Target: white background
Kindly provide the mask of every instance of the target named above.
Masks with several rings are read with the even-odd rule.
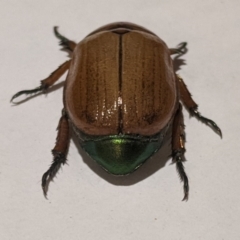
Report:
[[[0,240],[54,240],[78,239],[89,240],[147,240],[171,239],[240,240],[240,123],[240,93],[239,89],[240,73],[240,4],[239,0],[183,0],[177,1],[145,0],[66,0],[35,1],[31,0],[0,0],[0,80],[0,123],[1,129],[0,152],[1,156],[0,169]],[[14,107],[9,101],[12,95],[20,90],[33,88],[39,86],[39,81],[47,76],[67,59],[66,53],[59,51],[58,40],[53,36],[52,26],[60,26],[60,32],[72,40],[79,41],[90,32],[103,25],[115,21],[127,21],[136,23],[150,29],[158,35],[172,48],[182,41],[188,41],[188,53],[182,57],[186,61],[178,72],[184,79],[195,100],[199,105],[199,109],[202,114],[216,121],[223,131],[223,140],[208,127],[193,118],[184,110],[187,139],[185,168],[190,180],[190,198],[188,202],[182,202],[182,185],[176,172],[175,166],[171,164],[169,145],[171,139],[167,140],[164,148],[140,169],[128,177],[118,178],[108,175],[90,159],[71,141],[68,158],[68,165],[63,167],[54,182],[50,185],[48,200],[44,198],[40,187],[42,174],[46,171],[52,159],[50,151],[54,146],[56,135],[56,130],[62,107],[62,84],[46,95],[40,95]],[[65,81],[63,76],[59,82]]]

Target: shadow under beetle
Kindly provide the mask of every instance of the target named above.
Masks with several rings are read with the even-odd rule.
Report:
[[[140,26],[125,22],[118,22],[103,26],[91,33],[78,44],[61,35],[54,26],[54,32],[64,50],[70,53],[70,59],[64,63],[47,78],[41,81],[41,85],[35,89],[20,91],[13,96],[12,100],[23,94],[29,94],[46,91],[52,85],[69,69],[65,84],[63,98],[64,106],[58,127],[58,133],[55,146],[52,151],[54,159],[49,169],[42,177],[42,186],[45,197],[46,196],[49,184],[56,174],[61,166],[66,163],[66,156],[70,139],[70,132],[68,128],[72,127],[79,140],[82,147],[88,154],[108,172],[115,175],[125,175],[134,171],[138,168],[160,148],[168,128],[172,123],[172,157],[180,177],[183,182],[184,196],[183,200],[187,200],[189,193],[188,179],[183,166],[185,147],[184,128],[181,101],[192,115],[209,126],[222,137],[220,128],[211,120],[201,116],[197,109],[197,105],[192,98],[182,78],[175,74],[172,61],[170,55],[175,54],[182,55],[186,50],[186,43],[180,44],[177,48],[169,49],[163,40],[150,31]]]

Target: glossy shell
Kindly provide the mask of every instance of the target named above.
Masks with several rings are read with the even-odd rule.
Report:
[[[65,87],[64,98],[65,108],[71,121],[76,128],[85,134],[93,136],[120,135],[118,134],[129,135],[151,136],[160,132],[170,121],[174,115],[177,101],[177,92],[173,68],[169,50],[165,43],[158,37],[146,29],[139,26],[127,23],[115,23],[100,28],[93,32],[80,42],[75,48]]]

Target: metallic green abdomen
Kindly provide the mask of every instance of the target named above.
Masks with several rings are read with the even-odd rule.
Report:
[[[130,173],[134,171],[139,167],[158,150],[161,146],[165,131],[152,138],[134,137],[130,135],[121,135],[107,136],[104,138],[97,138],[89,140],[82,142],[82,146],[89,155],[108,172],[115,175],[125,175]]]

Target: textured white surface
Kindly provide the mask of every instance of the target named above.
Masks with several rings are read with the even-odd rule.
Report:
[[[7,240],[54,240],[75,240],[79,239],[92,240],[110,239],[115,240],[157,240],[161,239],[180,240],[200,239],[209,240],[240,240],[239,224],[240,220],[240,136],[240,83],[240,56],[239,52],[240,38],[240,0],[206,0],[202,1],[190,0],[173,1],[149,0],[98,0],[52,0],[46,1],[18,0],[0,1],[1,30],[0,47],[1,78],[0,111],[1,140],[0,149],[1,156],[0,169],[0,240]],[[78,41],[90,32],[102,25],[115,21],[130,21],[148,28],[165,40],[170,48],[183,41],[187,41],[189,52],[182,57],[187,61],[178,72],[184,79],[195,100],[199,105],[200,112],[218,123],[224,133],[222,140],[210,129],[184,112],[187,137],[187,147],[185,168],[190,180],[190,198],[188,202],[181,202],[182,195],[182,185],[179,181],[175,168],[164,152],[159,153],[138,171],[126,178],[115,178],[107,175],[83,153],[83,161],[74,142],[71,142],[68,158],[69,165],[64,166],[50,187],[48,201],[44,198],[40,187],[41,175],[48,167],[52,159],[50,151],[54,145],[56,134],[55,130],[61,113],[62,103],[62,88],[45,95],[41,95],[17,106],[12,106],[9,102],[11,96],[19,90],[37,87],[40,80],[46,77],[59,65],[67,59],[65,53],[59,51],[58,42],[52,34],[52,26],[60,26],[60,32],[69,38]]]

